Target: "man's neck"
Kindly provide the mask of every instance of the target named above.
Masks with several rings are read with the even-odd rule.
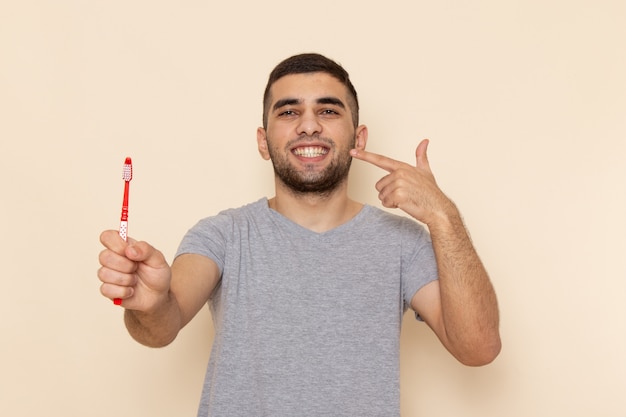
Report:
[[[305,193],[295,193],[290,190],[282,188],[277,184],[275,197],[269,199],[269,207],[297,224],[314,232],[321,233],[331,230],[347,222],[359,213],[364,205],[348,198],[345,184],[329,194]]]

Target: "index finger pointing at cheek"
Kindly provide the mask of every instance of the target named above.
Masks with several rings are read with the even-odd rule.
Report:
[[[373,153],[360,149],[353,149],[349,152],[351,156],[357,159],[363,160],[389,172],[396,170],[399,166],[399,162],[395,160],[379,154]]]

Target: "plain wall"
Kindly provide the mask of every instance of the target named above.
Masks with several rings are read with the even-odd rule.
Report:
[[[0,416],[194,416],[213,335],[209,313],[205,308],[170,347],[152,350],[132,342],[122,324],[122,310],[100,296],[97,276],[100,231],[118,227],[123,186],[121,175],[124,158],[132,155],[134,168],[130,201],[130,235],[156,245],[170,261],[183,234],[200,218],[273,194],[272,168],[256,152],[255,129],[261,124],[261,97],[268,73],[283,57],[316,50],[346,66],[360,94],[362,121],[370,127],[369,150],[411,163],[420,139],[430,137],[429,159],[440,186],[458,204],[499,295],[503,352],[492,365],[472,369],[456,363],[425,326],[406,315],[402,339],[402,416],[427,416],[616,416],[626,414],[623,397],[626,380],[625,284],[626,28],[625,1],[363,1],[307,2],[113,1],[25,0],[0,4],[0,141],[2,300],[0,304]],[[385,172],[355,161],[351,181],[353,197],[380,207],[373,185]]]

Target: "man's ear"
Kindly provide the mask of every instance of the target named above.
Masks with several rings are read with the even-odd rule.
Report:
[[[260,154],[263,159],[268,160],[270,159],[270,155],[268,149],[267,138],[267,134],[265,129],[261,127],[257,128],[257,138],[258,150]]]
[[[366,126],[365,125],[361,125],[357,127],[355,137],[355,148],[358,149],[363,150],[365,149],[368,137],[368,130]]]

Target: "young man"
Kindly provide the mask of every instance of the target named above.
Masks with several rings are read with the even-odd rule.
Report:
[[[369,131],[358,122],[358,98],[346,71],[336,63],[318,54],[302,54],[284,60],[270,75],[264,98],[263,127],[257,130],[258,149],[262,157],[273,162],[275,174],[275,196],[201,220],[184,238],[170,269],[162,254],[145,242],[123,241],[116,231],[105,231],[100,238],[106,249],[100,255],[101,292],[106,298],[122,298],[127,329],[139,343],[156,347],[169,344],[207,301],[215,324],[215,336],[198,416],[399,416],[399,338],[403,312],[409,307],[432,328],[447,350],[464,364],[475,366],[490,363],[500,351],[497,302],[490,280],[470,241],[457,208],[437,186],[427,160],[427,140],[417,146],[415,166],[365,151]],[[383,207],[400,209],[428,226],[429,234],[419,223],[349,199],[347,180],[352,157],[377,166],[388,172],[376,185]]]

